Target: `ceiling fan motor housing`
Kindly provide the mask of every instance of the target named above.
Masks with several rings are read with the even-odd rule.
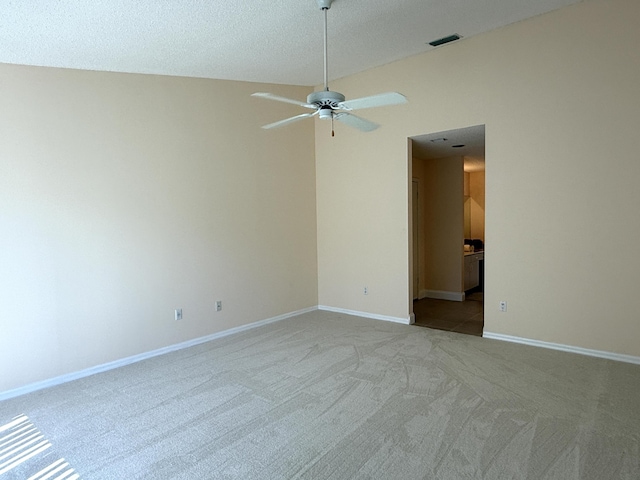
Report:
[[[320,107],[327,106],[331,108],[340,108],[338,104],[345,101],[345,96],[340,93],[327,90],[322,91],[314,92],[307,96],[307,103]]]

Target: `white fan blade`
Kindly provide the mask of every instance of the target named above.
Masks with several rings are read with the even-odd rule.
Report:
[[[376,107],[407,103],[407,99],[402,94],[395,92],[389,92],[381,94],[340,102],[338,107],[348,110],[353,110]]]
[[[333,118],[347,125],[365,132],[369,132],[376,129],[380,126],[370,121],[349,113],[345,112],[335,113]]]
[[[312,105],[304,102],[300,102],[300,101],[263,92],[258,92],[251,95],[251,96],[263,98],[296,105],[307,108],[316,109],[317,107],[316,105]]]
[[[312,113],[305,113],[279,121],[269,124],[262,126],[263,129],[269,129],[279,127],[307,118],[311,117],[317,114],[317,111]]]

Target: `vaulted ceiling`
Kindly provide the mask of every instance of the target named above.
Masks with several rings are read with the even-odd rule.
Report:
[[[200,77],[317,86],[323,82],[323,15],[314,0],[163,0],[23,0],[0,3],[0,63],[8,63],[96,70]],[[432,49],[428,42],[452,34],[460,34],[465,39],[515,22],[575,3],[581,0],[335,0],[328,13],[329,29],[329,79],[335,79]]]

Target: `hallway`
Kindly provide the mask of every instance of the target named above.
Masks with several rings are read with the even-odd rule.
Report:
[[[426,298],[414,301],[415,325],[419,326],[465,334],[478,336],[482,336],[483,328],[483,292],[479,291],[468,295],[463,302]]]

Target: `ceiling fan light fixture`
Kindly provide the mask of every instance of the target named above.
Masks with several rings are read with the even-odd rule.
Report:
[[[318,7],[322,10],[326,10],[330,9],[331,5],[333,2],[333,0],[317,0]]]
[[[320,108],[319,110],[318,117],[321,119],[329,119],[333,118],[333,110],[329,107],[325,107],[327,108]]]

